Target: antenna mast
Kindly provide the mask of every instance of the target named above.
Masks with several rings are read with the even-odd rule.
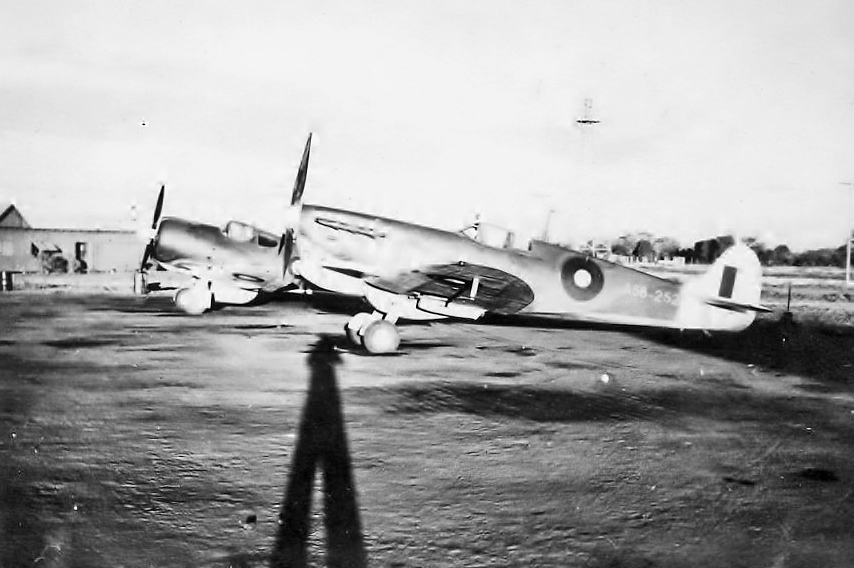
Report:
[[[584,108],[583,115],[579,117],[576,121],[582,133],[582,158],[585,163],[589,163],[593,161],[592,135],[591,129],[593,125],[600,124],[600,120],[596,118],[593,112],[593,100],[587,97],[584,101]]]
[[[852,190],[854,190],[854,182],[840,182],[841,185],[848,185],[847,216],[846,239],[846,253],[845,276],[845,284],[847,288],[851,285],[851,256],[852,238],[854,238],[854,227],[852,227]]]

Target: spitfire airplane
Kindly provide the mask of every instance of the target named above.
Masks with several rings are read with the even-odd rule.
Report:
[[[309,134],[292,195],[287,227],[281,237],[234,221],[224,229],[168,217],[159,220],[162,203],[162,187],[152,227],[155,234],[147,245],[142,266],[151,259],[164,268],[189,272],[196,283],[175,293],[175,304],[187,313],[200,314],[216,304],[244,304],[253,301],[260,293],[296,289],[317,289],[364,298],[374,311],[356,314],[344,327],[349,340],[372,353],[391,353],[399,347],[398,320],[478,319],[489,313],[612,324],[681,329],[740,331],[751,325],[757,312],[770,310],[760,305],[761,268],[755,253],[742,243],[731,247],[703,274],[684,283],[667,279],[553,244],[533,240],[527,250],[514,249],[512,233],[478,222],[457,233],[352,211],[301,203],[307,175],[311,138]]]

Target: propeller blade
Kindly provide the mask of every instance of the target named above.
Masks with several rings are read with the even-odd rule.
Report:
[[[293,252],[294,244],[294,233],[293,229],[288,228],[282,236],[280,243],[280,252],[283,252],[282,269],[282,275],[284,279],[287,275],[287,273]]]
[[[150,228],[151,233],[148,239],[140,264],[140,272],[144,272],[147,264],[153,254],[155,246],[156,233],[163,207],[165,194],[165,184],[162,183],[158,196],[153,215],[151,229]]]
[[[153,242],[149,242],[146,246],[144,252],[140,265],[140,272],[143,272],[149,259],[151,256],[153,246]]]
[[[293,254],[294,244],[294,240],[291,236],[286,242],[285,245],[284,256],[289,262]],[[285,268],[287,271],[287,262]]]
[[[307,175],[312,134],[309,133],[304,152],[295,182],[292,194],[291,205],[295,205],[301,201],[304,192]]]
[[[299,226],[302,208],[302,199],[306,184],[310,153],[312,133],[309,133],[294,185],[290,206],[286,212],[286,229],[279,242],[278,253],[282,255],[282,277],[287,279],[287,273],[291,262],[295,247],[296,233]]]
[[[162,210],[163,206],[165,191],[165,185],[161,185],[158,197],[153,216],[152,224],[151,228],[156,229]]]

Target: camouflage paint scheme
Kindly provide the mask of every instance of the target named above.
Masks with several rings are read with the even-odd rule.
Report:
[[[759,298],[760,267],[754,253],[742,245],[733,247],[704,275],[686,284],[653,275],[562,247],[552,247],[549,255],[539,255],[534,252],[488,246],[465,235],[386,218],[319,206],[304,205],[297,242],[299,257],[294,270],[320,288],[344,293],[365,295],[364,286],[404,296],[439,295],[447,299],[453,295],[449,285],[443,294],[435,284],[436,277],[448,277],[448,268],[458,268],[449,277],[461,283],[453,293],[463,292],[453,301],[482,306],[491,312],[507,314],[513,313],[596,322],[667,327],[683,329],[744,329],[753,321]],[[517,300],[506,306],[497,306],[493,296],[470,298],[465,292],[482,269],[465,267],[486,267],[505,275],[505,293]],[[744,306],[715,307],[706,301],[717,296],[724,266],[732,266],[736,271],[729,297]],[[490,287],[491,296],[501,295],[500,286]],[[425,284],[434,284],[432,292]],[[519,282],[528,290],[520,289]]]
[[[302,288],[314,288],[363,297],[376,309],[370,317],[395,322],[399,319],[423,320],[450,317],[475,320],[488,312],[606,323],[707,330],[741,330],[750,325],[760,307],[761,268],[755,255],[746,245],[734,245],[704,274],[683,284],[548,243],[534,243],[529,251],[511,248],[512,238],[491,242],[478,224],[456,233],[397,220],[317,205],[302,205],[311,139],[309,135],[292,196],[289,225],[281,237],[238,222],[231,222],[225,229],[170,217],[162,219],[146,253],[164,268],[186,272],[194,278],[195,285],[177,292],[176,303],[189,313],[202,313],[216,303],[246,304],[260,293]],[[162,188],[153,225],[157,225],[162,198]],[[363,330],[366,320],[349,324]]]

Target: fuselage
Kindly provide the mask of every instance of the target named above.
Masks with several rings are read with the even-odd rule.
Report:
[[[503,271],[524,281],[533,292],[533,300],[517,313],[585,321],[671,327],[685,329],[744,329],[753,319],[753,314],[730,312],[706,305],[704,298],[696,297],[680,283],[598,259],[594,260],[582,253],[567,249],[544,256],[517,249],[487,246],[465,235],[387,218],[321,206],[304,205],[297,242],[300,256],[312,264],[307,270],[321,287],[344,293],[359,293],[368,277],[389,278],[430,265],[464,263],[486,266]]]
[[[235,237],[214,226],[173,218],[162,218],[151,255],[164,267],[188,272],[210,283],[209,288],[224,298],[232,291],[274,291],[292,282],[295,274],[317,288],[350,295],[365,296],[368,283],[383,279],[391,281],[431,266],[468,264],[502,272],[527,288],[523,304],[516,302],[505,312],[585,321],[692,329],[743,329],[751,323],[755,314],[729,311],[708,305],[706,300],[716,292],[708,287],[689,286],[599,259],[562,247],[552,246],[546,254],[506,247],[489,246],[469,235],[362,213],[314,205],[304,205],[300,212],[294,260],[285,270],[282,255],[271,234],[253,229],[249,239]],[[234,303],[242,303],[253,296],[234,295]]]
[[[153,258],[167,268],[185,271],[195,274],[203,273],[216,280],[235,280],[243,289],[275,289],[282,285],[282,265],[275,243],[259,244],[258,239],[243,241],[233,239],[216,226],[192,222],[173,217],[168,217],[161,220],[154,242]]]

